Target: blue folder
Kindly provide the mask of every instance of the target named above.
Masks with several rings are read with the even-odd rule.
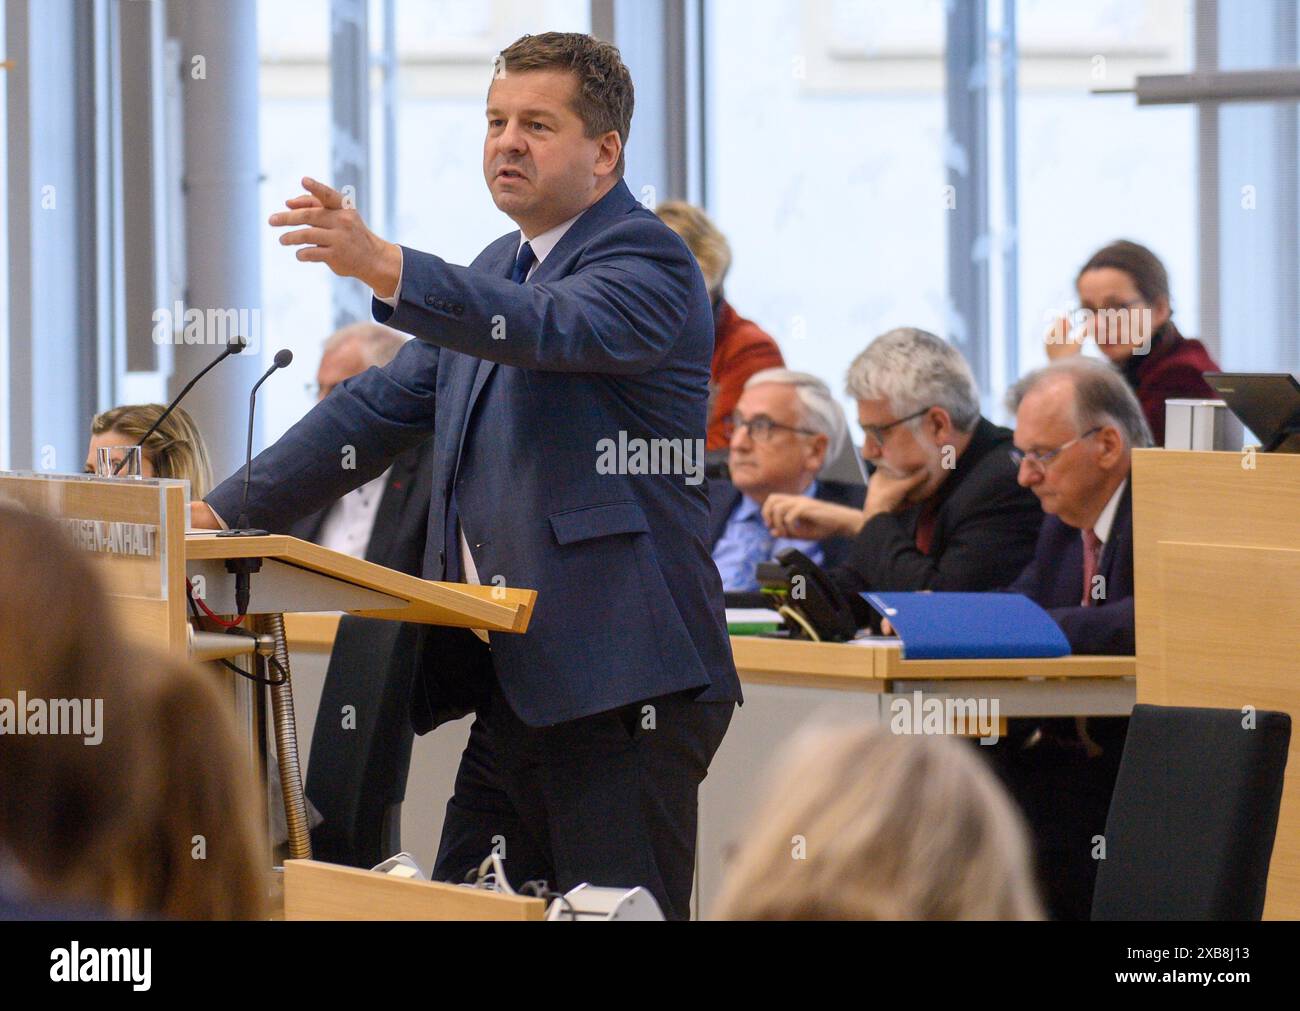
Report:
[[[862,596],[872,608],[888,619],[902,642],[903,656],[907,659],[969,659],[1057,657],[1071,654],[1069,643],[1056,622],[1038,605],[1024,595],[1007,593],[919,592],[880,593],[862,592]]]

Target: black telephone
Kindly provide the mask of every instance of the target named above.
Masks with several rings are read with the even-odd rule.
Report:
[[[857,625],[848,601],[820,567],[798,549],[790,548],[777,555],[775,562],[760,563],[756,570],[756,576],[763,593],[772,598],[777,610],[785,618],[790,637],[842,643],[855,637]]]

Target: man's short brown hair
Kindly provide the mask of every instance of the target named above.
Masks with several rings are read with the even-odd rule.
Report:
[[[611,130],[618,131],[623,148],[616,169],[620,178],[626,165],[624,155],[628,139],[634,104],[634,91],[631,76],[615,46],[581,33],[549,32],[537,35],[524,35],[500,52],[496,65],[496,77],[506,73],[550,69],[566,70],[576,75],[578,85],[573,107],[584,123],[586,136],[593,139]]]

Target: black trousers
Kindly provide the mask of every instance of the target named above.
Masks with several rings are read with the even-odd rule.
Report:
[[[411,683],[410,640],[401,638],[403,626],[395,622],[344,615],[335,639],[313,733],[304,792],[324,818],[311,832],[314,859],[368,869],[400,850],[400,814],[409,771],[413,736],[409,714]]]
[[[484,684],[446,814],[433,878],[460,882],[495,850],[501,854],[511,886],[542,879],[561,893],[585,881],[596,886],[647,887],[669,919],[688,919],[695,864],[698,788],[731,720],[735,703],[694,702],[690,693],[670,694],[548,727],[530,727],[521,721],[507,703],[490,662],[477,667]]]
[[[989,761],[1024,813],[1033,837],[1038,880],[1049,915],[1056,920],[1089,920],[1097,866],[1097,839],[1103,837],[1128,725],[1127,717],[1089,718],[1085,724],[1090,738],[1102,749],[1100,754],[1090,755],[1078,734],[1075,719],[1009,719],[1007,734],[994,746],[976,748]]]

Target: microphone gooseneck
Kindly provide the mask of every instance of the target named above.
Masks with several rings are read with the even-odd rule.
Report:
[[[204,375],[229,356],[241,353],[248,345],[244,337],[236,335],[223,351],[188,382],[138,441],[135,446],[143,447],[148,438],[152,436],[166,418],[171,414],[181,401]],[[125,456],[114,465],[113,476],[117,475],[125,464],[127,457]]]
[[[250,488],[252,448],[256,397],[258,389],[274,372],[289,365],[293,359],[293,353],[287,349],[282,349],[276,353],[271,366],[254,385],[250,393],[246,448],[246,459],[244,473],[243,494],[237,526],[240,531],[246,531],[248,527],[247,506]]]
[[[240,511],[235,528],[219,532],[216,536],[264,536],[268,531],[249,528],[247,509],[250,490],[251,466],[256,396],[259,388],[274,372],[289,365],[293,359],[293,353],[287,349],[282,349],[276,353],[271,366],[254,385],[250,393],[242,501]],[[259,571],[261,564],[261,558],[227,559],[226,568],[235,575],[235,599],[237,614],[247,614],[251,593],[250,577],[252,572]]]

